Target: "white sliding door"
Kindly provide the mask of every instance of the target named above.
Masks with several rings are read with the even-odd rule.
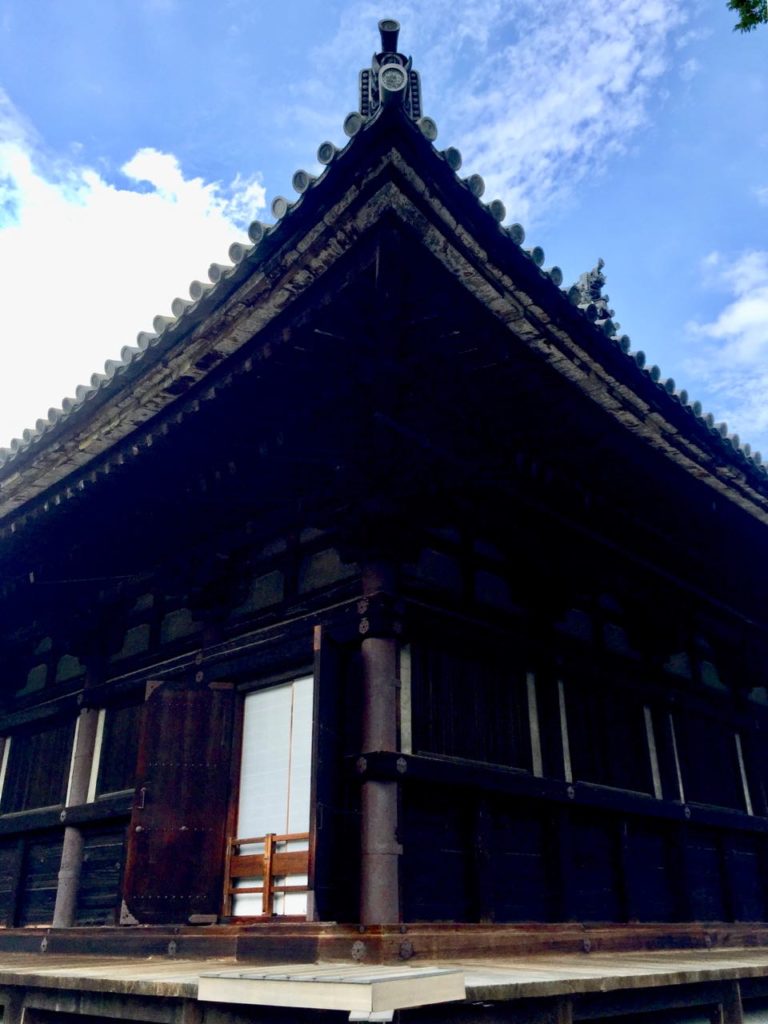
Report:
[[[309,829],[311,770],[313,691],[313,676],[306,676],[286,683],[249,693],[245,697],[237,834],[240,838],[307,833]],[[306,893],[275,893],[274,912],[279,914],[305,915],[307,908]],[[233,910],[235,915],[260,915],[262,911],[261,895],[256,894],[235,895]],[[307,849],[307,840],[293,840],[279,844],[278,850],[287,852]],[[307,885],[307,875],[291,875],[275,880],[290,885]],[[241,847],[240,854],[261,854],[264,844],[248,844]],[[242,885],[247,888],[249,880],[243,879]]]

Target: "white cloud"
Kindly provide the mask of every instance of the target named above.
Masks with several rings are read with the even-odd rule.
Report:
[[[721,253],[711,253],[704,261],[705,270],[710,274],[715,271],[720,282],[730,293],[731,299],[715,320],[703,324],[695,323],[690,325],[690,331],[704,339],[710,339],[715,347],[709,353],[722,363],[751,364],[764,357],[768,348],[768,252],[756,250],[743,253],[731,262],[724,262]]]
[[[712,28],[698,23],[676,35],[675,40],[675,48],[680,50],[709,38],[713,33]],[[702,14],[705,9],[705,4],[699,3],[692,3],[691,6],[693,14],[697,16]]]
[[[457,105],[458,127],[470,142],[464,146],[470,162],[484,175],[492,191],[501,193],[512,213],[525,219],[565,196],[581,178],[602,168],[606,159],[622,151],[637,128],[647,122],[651,84],[665,72],[670,35],[682,18],[675,2],[660,3],[620,0],[608,6],[592,0],[576,5],[553,5],[542,19],[540,3],[513,5],[519,38],[478,64],[465,97]],[[473,119],[480,124],[474,132],[467,129]]]
[[[763,206],[768,206],[768,185],[763,186],[754,187],[753,192],[759,204]]]
[[[690,81],[701,69],[701,64],[696,58],[690,58],[681,65],[679,69],[679,76],[685,81]]]
[[[568,195],[581,178],[602,168],[607,158],[624,151],[633,133],[647,121],[652,90],[674,57],[674,41],[685,20],[683,0],[617,0],[608,6],[600,0],[585,0],[578,4],[542,4],[537,0],[432,0],[428,5],[410,0],[392,0],[386,13],[402,23],[401,47],[407,54],[411,40],[418,40],[417,68],[422,72],[425,112],[439,118],[440,145],[461,144],[467,169],[483,174],[491,192],[504,200],[512,217],[526,219]],[[367,1],[346,12],[334,39],[314,53],[315,75],[296,86],[297,117],[307,117],[310,104],[317,113],[319,89],[329,93],[338,81],[347,81],[350,67],[362,65],[360,43],[380,15],[380,7]],[[683,75],[696,71],[690,60],[680,68]],[[306,102],[300,102],[301,90],[306,90]]]
[[[227,262],[227,249],[264,205],[264,190],[258,179],[237,179],[228,186],[186,177],[174,155],[142,148],[121,168],[126,185],[112,184],[100,172],[71,160],[52,160],[43,154],[29,125],[25,124],[0,91],[0,276],[4,293],[0,311],[0,446],[42,417],[68,393],[134,340],[139,329],[150,329],[155,313],[168,313],[174,295],[187,296],[189,283],[195,278],[207,279],[207,268],[212,261]]]
[[[703,263],[704,281],[710,288],[721,287],[729,297],[717,317],[707,322],[693,322],[687,325],[687,333],[699,350],[687,362],[687,370],[707,391],[716,406],[712,411],[717,417],[723,419],[745,439],[764,446],[768,441],[768,251],[752,249],[730,260],[718,252],[710,253]]]

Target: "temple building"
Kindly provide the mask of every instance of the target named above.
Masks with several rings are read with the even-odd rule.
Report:
[[[230,265],[216,265],[99,375],[0,454],[0,1002],[10,1024],[124,1020],[205,1024],[394,1019],[417,1022],[725,1021],[768,1020],[768,474],[760,459],[621,336],[605,293],[602,261],[569,289],[497,199],[487,203],[480,175],[462,176],[459,150],[436,147],[437,127],[423,112],[419,74],[399,48],[397,22],[382,21],[380,50],[359,77],[359,107],[345,119],[346,146],[320,145],[321,175],[295,172],[295,199],[274,199],[274,224],[252,223],[249,245],[233,244]]]

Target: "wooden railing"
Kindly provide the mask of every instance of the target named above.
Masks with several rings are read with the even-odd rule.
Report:
[[[309,849],[285,849],[286,844],[302,842],[308,843],[309,833],[278,834],[272,833],[257,837],[228,839],[226,850],[224,900],[223,916],[232,915],[235,896],[262,894],[262,916],[274,915],[275,894],[308,892],[308,884],[276,883],[275,879],[309,874]],[[263,846],[263,853],[240,853],[242,847]],[[261,880],[259,885],[239,884],[249,880]]]

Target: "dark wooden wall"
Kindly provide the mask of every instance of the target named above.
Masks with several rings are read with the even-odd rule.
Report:
[[[425,625],[423,613],[410,647],[413,748],[402,787],[403,903],[405,920],[516,921],[606,921],[764,920],[768,911],[768,831],[764,744],[767,708],[719,680],[729,675],[726,650],[704,670],[675,676],[643,653],[599,654],[586,630],[586,641],[575,644],[554,627],[540,647],[518,634],[516,643],[484,628],[435,615]]]
[[[519,538],[493,544],[450,526],[416,540],[402,568],[404,641],[410,649],[412,718],[408,770],[399,781],[403,914],[406,920],[511,921],[626,921],[763,920],[768,914],[764,881],[768,830],[768,707],[758,666],[768,663],[762,633],[704,598],[671,597],[651,574],[582,553],[543,561],[544,538],[524,551]],[[355,921],[359,886],[359,784],[354,765],[360,750],[361,690],[353,563],[327,535],[309,531],[251,557],[252,584],[229,593],[214,616],[185,592],[169,596],[147,592],[121,604],[110,621],[110,645],[85,683],[75,654],[47,658],[46,685],[31,690],[26,675],[6,720],[12,740],[0,815],[0,914],[7,924],[50,922],[64,827],[57,818],[63,800],[79,695],[106,712],[96,797],[84,819],[85,853],[77,924],[113,922],[123,887],[124,835],[134,785],[140,714],[145,682],[166,672],[182,687],[200,671],[210,681],[248,687],[311,663],[313,626],[323,621],[323,642],[317,657],[316,766],[312,862],[320,918]],[[209,855],[206,911],[217,911],[221,863]],[[227,817],[225,786],[217,794],[217,818]],[[531,729],[531,685],[536,692],[537,741]],[[228,727],[221,730],[225,745],[236,739]],[[649,722],[655,744],[655,766],[649,742]],[[122,799],[120,814],[109,802]],[[561,538],[557,557],[569,547]]]

